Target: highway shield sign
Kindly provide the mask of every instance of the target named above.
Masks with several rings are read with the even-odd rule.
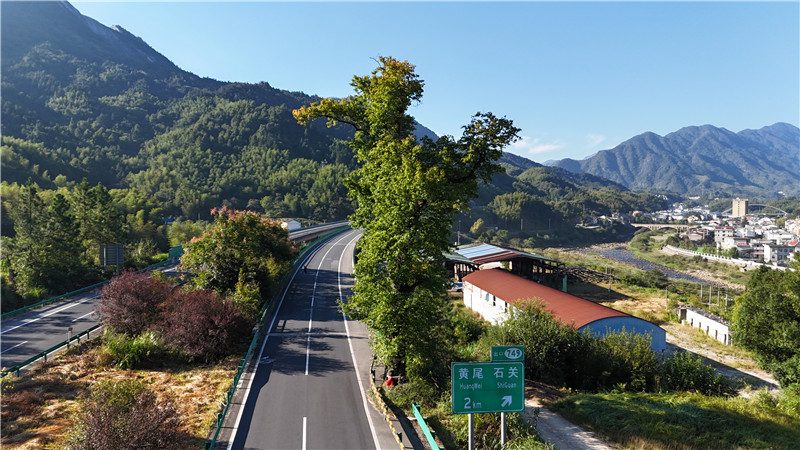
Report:
[[[512,361],[524,362],[524,345],[511,345],[509,346],[491,346],[491,362]]]

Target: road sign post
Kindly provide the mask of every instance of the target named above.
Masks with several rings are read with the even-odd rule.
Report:
[[[520,362],[474,362],[472,363],[452,363],[451,367],[452,383],[452,414],[492,413],[499,412],[524,412],[524,364]]]

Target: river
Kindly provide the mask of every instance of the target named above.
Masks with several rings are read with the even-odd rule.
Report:
[[[703,284],[707,284],[708,281],[690,275],[670,268],[666,266],[648,261],[637,256],[633,252],[622,247],[593,247],[579,250],[584,253],[595,253],[607,258],[614,260],[639,269],[648,271],[657,270],[665,274],[668,278],[678,280]]]

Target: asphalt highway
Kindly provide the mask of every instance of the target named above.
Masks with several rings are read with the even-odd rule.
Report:
[[[95,292],[87,292],[67,302],[60,302],[41,309],[37,309],[2,321],[0,328],[0,366],[7,368],[12,367],[66,340],[71,326],[73,335],[83,332],[96,324],[96,320],[93,318],[94,304],[99,295],[99,289]]]
[[[259,352],[256,369],[245,389],[247,394],[239,411],[228,448],[241,449],[357,449],[380,448],[378,433],[385,434],[386,425],[381,423],[377,431],[373,412],[365,397],[366,381],[359,377],[367,372],[363,366],[364,357],[360,356],[362,366],[356,371],[356,353],[363,355],[363,349],[368,349],[367,335],[363,325],[346,319],[338,308],[337,300],[348,296],[352,283],[352,253],[359,232],[349,231],[334,237],[305,259],[303,268],[298,267],[269,326],[268,334]],[[351,328],[360,325],[358,332],[351,332]]]

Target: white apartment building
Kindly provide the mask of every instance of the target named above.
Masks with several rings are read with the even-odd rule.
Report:
[[[734,227],[729,226],[719,227],[715,227],[714,232],[714,241],[717,246],[721,246],[722,242],[725,237],[734,237]]]
[[[763,257],[765,262],[770,263],[784,264],[787,263],[792,254],[797,250],[796,246],[774,244],[773,242],[768,244],[763,244]]]

